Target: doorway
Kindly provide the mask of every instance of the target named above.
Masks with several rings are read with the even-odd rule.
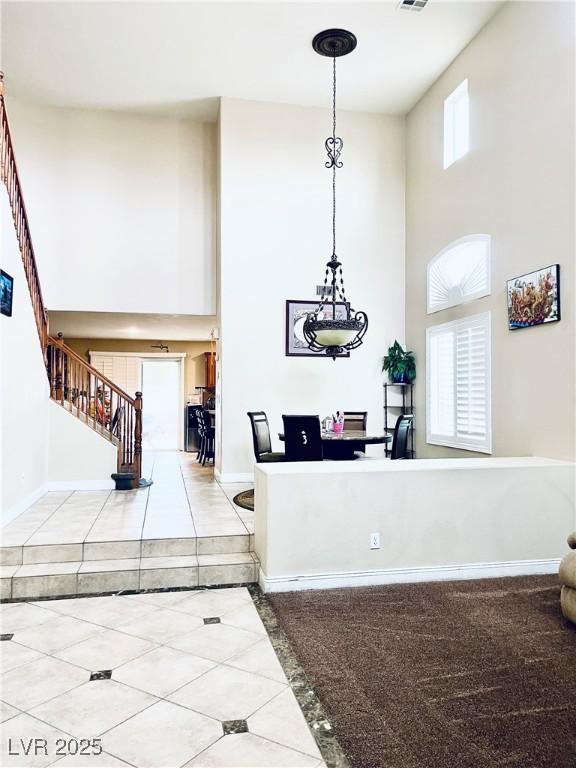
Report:
[[[143,416],[143,447],[149,450],[180,450],[181,394],[180,390],[181,382],[180,360],[168,359],[142,359],[142,389],[144,401]]]

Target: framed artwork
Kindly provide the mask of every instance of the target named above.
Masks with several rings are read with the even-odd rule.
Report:
[[[286,300],[286,325],[285,329],[286,343],[285,355],[303,357],[305,356],[327,358],[323,352],[315,352],[309,349],[303,335],[303,327],[307,314],[313,311],[318,307],[319,301]],[[345,318],[347,314],[347,304],[339,301],[336,306],[336,317]],[[332,316],[332,304],[330,308],[326,307],[325,317]],[[350,352],[349,351],[337,356],[341,357],[350,357]]]
[[[13,291],[13,278],[7,273],[0,269],[0,312],[5,315],[11,317],[12,315]]]
[[[507,301],[509,329],[514,330],[559,321],[561,316],[560,311],[560,282],[559,265],[555,264],[507,281]]]

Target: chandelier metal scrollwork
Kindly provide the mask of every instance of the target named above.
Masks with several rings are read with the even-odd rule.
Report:
[[[326,139],[325,146],[328,157],[324,167],[332,170],[332,237],[333,243],[331,259],[327,263],[320,302],[314,312],[308,313],[303,328],[304,337],[310,349],[316,352],[323,352],[334,359],[360,346],[368,327],[368,319],[365,312],[352,309],[346,297],[342,265],[336,254],[336,170],[343,166],[340,156],[343,148],[343,140],[336,135],[336,58],[351,52],[356,46],[356,37],[346,30],[332,29],[318,33],[313,40],[313,48],[319,54],[333,58],[332,121],[332,135]]]

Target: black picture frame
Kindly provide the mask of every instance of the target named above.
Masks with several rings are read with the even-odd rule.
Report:
[[[303,339],[302,334],[297,332],[295,329],[297,325],[303,324],[303,315],[314,310],[318,307],[319,300],[314,301],[306,300],[286,300],[285,343],[285,356],[298,357],[311,357],[331,359],[323,352],[317,352],[310,350]],[[336,302],[337,311],[341,310],[342,314],[347,314],[349,308],[349,304],[344,302]],[[350,357],[350,351],[348,350],[343,353],[336,356],[338,357]]]
[[[560,284],[560,264],[552,264],[506,281],[506,294],[508,325],[509,331],[515,331],[561,321]]]
[[[14,281],[12,276],[0,269],[0,313],[11,318],[12,315],[13,299],[13,285]]]

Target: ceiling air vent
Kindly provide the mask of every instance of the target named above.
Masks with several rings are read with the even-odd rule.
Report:
[[[401,0],[397,8],[401,10],[416,11],[418,12],[423,10],[427,4],[429,0]]]

